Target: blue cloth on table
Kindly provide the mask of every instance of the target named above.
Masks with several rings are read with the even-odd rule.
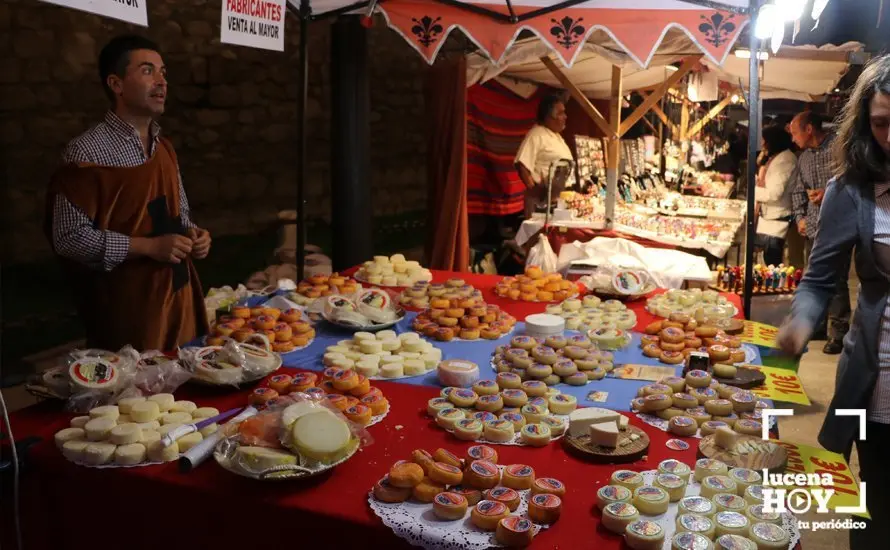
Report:
[[[575,396],[579,404],[585,406],[597,406],[626,411],[630,409],[630,403],[641,386],[651,383],[646,381],[620,379],[609,376],[601,380],[590,382],[584,386],[557,385],[561,392]],[[479,364],[481,379],[494,379],[496,374],[491,365],[491,358],[496,346],[508,344],[513,335],[524,333],[524,323],[518,323],[514,332],[497,340],[433,342],[435,346],[442,350],[443,359],[463,359]],[[325,368],[322,361],[326,348],[344,340],[351,340],[354,333],[323,321],[315,324],[316,338],[307,348],[282,355],[284,366],[320,371]],[[645,357],[640,348],[640,334],[633,333],[633,342],[626,348],[613,353],[615,367],[629,363],[662,366],[669,366],[660,363],[655,359]],[[434,370],[420,376],[395,380],[399,383],[437,387],[441,387]],[[417,313],[409,312],[406,317],[391,329],[398,333],[411,332],[411,322]],[[587,399],[589,393],[598,391],[608,393],[606,402],[594,402]],[[682,366],[676,366],[676,372],[682,372]],[[758,354],[755,364],[760,363]]]

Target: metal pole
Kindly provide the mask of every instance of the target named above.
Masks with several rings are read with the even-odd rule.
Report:
[[[749,124],[746,201],[747,199],[745,266],[744,298],[743,303],[745,319],[751,320],[751,304],[753,289],[753,279],[754,241],[756,237],[755,200],[756,175],[757,171],[756,161],[760,144],[760,125],[761,117],[759,67],[759,41],[754,34],[761,0],[750,0],[750,19],[748,28],[749,36],[749,48],[751,55],[749,63],[749,89],[748,102]]]
[[[305,202],[305,187],[308,171],[306,162],[307,136],[306,112],[308,93],[308,71],[309,67],[308,54],[308,32],[310,12],[309,0],[301,0],[300,15],[300,50],[299,54],[300,74],[300,81],[298,107],[299,133],[300,137],[297,158],[299,170],[297,193],[297,253],[296,257],[298,282],[305,278],[304,270],[306,237]]]

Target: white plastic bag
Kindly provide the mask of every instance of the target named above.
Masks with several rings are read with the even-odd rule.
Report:
[[[537,266],[541,268],[544,273],[554,273],[558,271],[557,262],[557,257],[552,248],[546,235],[542,232],[538,237],[538,242],[529,251],[526,262],[526,267]]]

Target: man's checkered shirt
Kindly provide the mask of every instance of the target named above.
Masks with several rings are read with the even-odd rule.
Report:
[[[121,233],[95,229],[89,217],[61,194],[55,198],[53,217],[53,245],[59,255],[97,269],[108,271],[113,269],[125,259],[129,251],[130,237]],[[145,163],[155,151],[159,140],[160,127],[153,121],[150,128],[150,154],[146,156],[140,136],[133,126],[124,121],[110,110],[103,121],[69,143],[63,154],[63,163],[90,163],[104,166],[123,167],[134,167]],[[179,191],[181,217],[186,227],[195,227],[189,217],[189,207],[180,176]]]

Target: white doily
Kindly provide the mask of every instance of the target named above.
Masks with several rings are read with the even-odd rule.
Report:
[[[512,441],[504,442],[491,441],[483,436],[475,440],[469,441],[475,444],[502,445],[511,446],[526,446],[533,447],[523,442],[521,436],[521,432],[515,432],[514,437]],[[564,421],[567,432],[569,424],[569,415],[559,415],[551,414],[550,417],[559,418]],[[551,437],[551,442],[561,439],[563,437],[564,433],[557,436]],[[453,435],[453,430],[444,430]],[[541,447],[547,447],[545,445]]]
[[[745,360],[741,362],[735,363],[735,365],[751,364],[758,358],[758,353],[754,346],[750,344],[746,343],[742,343],[740,348],[745,354]]]
[[[392,408],[388,406],[386,410],[383,414],[377,415],[372,417],[369,423],[364,427],[366,428],[378,424],[384,420]]]
[[[665,537],[665,544],[664,548],[670,548],[670,541],[676,531],[676,521],[678,514],[678,503],[674,502],[669,504],[668,510],[666,513],[656,516],[649,516],[641,514],[641,518],[656,522],[664,529]],[[782,515],[782,527],[790,534],[790,539],[789,550],[794,548],[800,539],[800,532],[797,526],[797,518],[792,514],[787,512]],[[685,496],[699,496],[701,487],[699,482],[694,481],[690,476],[690,481],[686,488]],[[652,485],[658,472],[655,470],[650,470],[639,473],[643,476],[645,485]]]
[[[409,501],[401,503],[384,503],[375,499],[371,490],[368,496],[369,505],[376,515],[399,537],[414,545],[429,550],[483,550],[493,547],[504,547],[495,540],[494,532],[482,531],[471,523],[470,516],[471,506],[462,520],[441,520],[434,514],[432,504],[428,504]],[[520,490],[520,506],[510,514],[527,517],[529,490]],[[535,536],[542,529],[548,529],[547,525],[534,524]]]
[[[132,468],[150,466],[164,464],[167,462],[157,462],[147,461],[131,465],[125,465],[113,463],[114,462],[100,465],[90,464],[73,460],[72,460],[66,456],[65,458],[70,462],[79,466],[88,468],[99,469],[107,469]],[[179,458],[176,459],[170,462],[176,462]]]

